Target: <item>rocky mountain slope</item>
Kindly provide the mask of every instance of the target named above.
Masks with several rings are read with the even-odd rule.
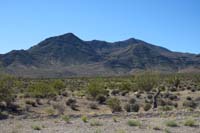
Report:
[[[134,73],[135,71],[148,70],[152,70],[166,72],[189,72],[194,71],[196,72],[200,70],[200,56],[195,54],[173,52],[165,48],[153,45],[137,39],[131,38],[127,40],[123,41],[113,42],[109,42],[96,40],[88,41],[84,41],[79,38],[72,33],[69,33],[62,35],[48,38],[36,45],[27,50],[14,50],[8,53],[0,55],[0,71],[3,72],[13,74],[20,76],[33,77],[56,77],[79,76],[114,75],[124,75]]]

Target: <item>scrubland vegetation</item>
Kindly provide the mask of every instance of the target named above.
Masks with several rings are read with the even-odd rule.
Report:
[[[80,78],[52,79],[34,79],[22,78],[5,75],[0,75],[0,119],[3,120],[11,119],[21,117],[28,119],[36,118],[57,119],[66,123],[67,124],[73,123],[73,119],[78,118],[84,123],[93,127],[98,127],[100,128],[106,125],[103,121],[96,120],[92,117],[111,116],[111,118],[113,123],[120,123],[120,117],[114,117],[115,115],[126,116],[126,122],[123,124],[129,126],[129,128],[137,127],[139,128],[148,127],[153,130],[164,131],[176,128],[188,127],[193,128],[199,128],[200,108],[200,75],[196,74],[164,74],[147,72],[130,76],[118,77],[108,77],[88,78],[84,77]],[[185,117],[181,120],[175,120],[177,119],[163,121],[161,126],[145,125],[144,121],[137,120],[137,117],[157,117],[167,118],[177,114],[189,116],[196,115],[195,117],[189,119]],[[43,130],[43,127],[34,125],[30,127],[35,130]],[[120,129],[121,132],[124,131]]]

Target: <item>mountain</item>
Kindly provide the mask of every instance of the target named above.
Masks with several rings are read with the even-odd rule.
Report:
[[[110,42],[95,40],[90,41],[86,41],[82,40],[76,36],[72,33],[69,33],[62,35],[48,38],[36,45],[27,50],[14,50],[8,53],[0,55],[0,72],[12,74],[19,76],[32,77],[57,77],[80,76],[92,76],[103,75],[107,76],[114,75],[122,75],[131,74],[137,71],[150,70],[166,72],[190,72],[192,71],[199,72],[200,68],[200,55],[186,53],[174,52],[162,47],[150,44],[141,40],[131,38],[127,40],[115,42]]]

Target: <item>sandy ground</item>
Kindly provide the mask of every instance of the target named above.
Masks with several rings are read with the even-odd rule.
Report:
[[[129,115],[123,115],[121,114],[113,116],[113,115],[93,117],[88,117],[88,122],[86,123],[83,122],[80,117],[70,119],[70,123],[67,123],[59,118],[60,117],[54,118],[35,118],[37,119],[29,118],[24,119],[19,117],[3,120],[0,121],[0,133],[200,133],[200,126],[199,128],[200,122],[200,113],[194,113],[190,112],[190,113],[184,115],[184,114],[179,115],[181,114],[172,113],[170,116],[169,114],[165,115],[160,115],[156,116],[150,115],[137,115],[133,114]],[[184,126],[184,121],[189,118],[191,118],[195,120],[198,126],[194,127],[190,127]],[[136,126],[137,127],[130,126],[126,123],[131,119],[139,120],[141,124],[141,126],[140,127]],[[178,127],[168,127],[165,123],[169,120],[174,120],[178,123]],[[91,123],[95,121],[97,121],[101,124],[98,126],[91,126]],[[38,126],[42,129],[40,130],[35,130],[34,131],[33,126]],[[161,130],[155,130],[154,128],[156,127],[160,129]],[[115,120],[114,122],[114,118],[118,121],[116,122]]]

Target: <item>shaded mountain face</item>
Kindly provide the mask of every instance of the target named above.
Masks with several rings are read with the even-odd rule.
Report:
[[[5,54],[0,54],[0,66],[4,72],[14,74],[19,76],[38,77],[57,77],[78,76],[117,75],[131,74],[138,70],[152,70],[168,72],[178,72],[190,70],[200,70],[200,57],[199,55],[184,53],[173,52],[165,48],[153,45],[137,39],[131,38],[127,40],[123,41],[113,42],[109,42],[96,40],[88,41],[84,41],[79,38],[72,33],[68,33],[63,35],[49,38],[43,41],[27,50],[15,50]]]

